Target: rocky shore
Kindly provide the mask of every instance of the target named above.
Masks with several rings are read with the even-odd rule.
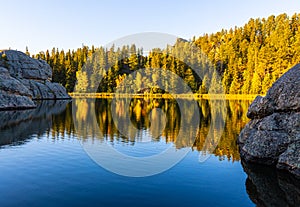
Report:
[[[251,120],[240,133],[238,140],[241,157],[246,162],[258,163],[268,165],[274,165],[279,169],[287,170],[298,178],[300,178],[300,63],[287,72],[274,83],[267,93],[265,97],[257,97],[250,106],[247,115]]]
[[[51,100],[60,99],[69,99],[71,98],[67,93],[65,88],[60,84],[51,82],[52,80],[52,70],[48,64],[44,60],[40,60],[34,59],[21,52],[12,50],[4,50],[0,52],[0,110],[14,109],[35,108],[36,106],[33,100],[43,100],[47,99]]]

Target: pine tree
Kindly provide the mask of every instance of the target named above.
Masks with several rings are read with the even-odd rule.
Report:
[[[88,77],[86,72],[79,71],[77,72],[76,73],[77,82],[75,90],[76,92],[80,92],[84,93],[88,92]]]
[[[98,80],[103,79],[100,87],[102,91],[111,91],[114,87],[119,85],[122,80],[132,72],[140,68],[146,68],[146,75],[151,78],[146,79],[141,78],[143,87],[154,85],[148,81],[153,80],[157,85],[160,81],[175,91],[180,91],[179,84],[175,78],[165,79],[165,73],[151,77],[152,71],[158,68],[169,70],[187,82],[194,92],[206,93],[214,79],[210,80],[204,77],[202,81],[195,73],[196,69],[202,75],[213,66],[222,78],[222,84],[226,93],[243,94],[251,93],[252,94],[265,93],[272,84],[284,73],[291,67],[300,62],[300,14],[294,14],[291,18],[285,14],[276,16],[273,15],[267,18],[250,19],[243,27],[237,27],[211,34],[205,34],[195,39],[191,42],[178,39],[174,45],[167,46],[166,50],[154,49],[149,52],[148,56],[144,56],[141,48],[137,49],[135,45],[125,45],[120,48],[101,48],[83,46],[77,49],[66,53],[55,48],[31,56],[35,58],[43,59],[52,67],[53,81],[58,82],[65,86],[68,91],[72,91],[76,81],[76,72],[78,71],[86,72],[89,87],[95,88]],[[194,43],[203,54],[198,54],[192,44]],[[29,55],[28,47],[26,47],[26,54]],[[84,64],[86,67],[83,71]]]
[[[29,56],[30,56],[29,49],[28,51],[28,46],[26,46],[26,50],[25,54]]]
[[[250,94],[261,94],[261,79],[258,73],[256,71],[253,76],[251,87],[250,92]]]

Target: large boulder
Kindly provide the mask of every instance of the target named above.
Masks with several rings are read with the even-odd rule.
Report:
[[[4,50],[0,52],[0,110],[13,109],[30,108],[35,107],[33,100],[44,99],[69,99],[70,97],[67,93],[65,88],[60,84],[51,82],[52,78],[52,70],[48,64],[44,60],[40,60],[34,59],[21,52],[12,50]]]
[[[291,69],[275,82],[264,97],[257,97],[250,106],[247,115],[251,120],[240,133],[238,140],[241,157],[247,162],[262,163],[260,164],[274,165],[279,169],[287,170],[293,174],[300,178],[300,63]]]

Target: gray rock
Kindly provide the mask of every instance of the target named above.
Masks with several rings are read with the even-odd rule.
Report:
[[[252,119],[241,132],[238,139],[241,157],[247,162],[259,163],[269,165],[276,165],[277,168],[287,170],[293,174],[300,178],[300,63],[286,73],[274,83],[267,93],[265,97],[257,97],[250,106],[247,114],[250,119]]]
[[[55,99],[55,96],[53,91],[45,84],[39,83],[41,82],[31,81],[32,84],[35,88],[36,94],[33,95],[34,99]]]
[[[14,77],[22,79],[44,80],[48,80],[51,81],[52,79],[52,71],[50,66],[43,60],[37,60],[30,57],[23,53],[23,52],[11,50],[5,50],[1,52],[0,53],[0,58],[4,53],[6,57],[7,58],[1,58],[0,61],[0,66],[7,68],[11,76]]]
[[[0,66],[0,90],[5,91],[8,93],[13,94],[15,94],[27,96],[31,96],[31,94],[28,88],[23,85],[20,81],[10,76],[8,72],[5,68],[1,68]]]
[[[300,159],[299,155],[300,143],[300,139],[299,139],[295,142],[290,144],[285,152],[280,155],[277,166],[280,169],[284,169],[289,171],[296,175],[300,175]]]
[[[36,106],[32,100],[31,98],[25,96],[10,94],[8,92],[0,90],[0,110],[20,109],[35,108]]]
[[[52,71],[49,65],[45,61],[41,60],[37,60],[30,57],[23,53],[18,51],[9,50],[0,51],[0,110],[20,108],[30,108],[35,107],[33,100],[56,99],[69,99],[71,98],[67,93],[64,87],[57,83],[52,83]]]
[[[61,85],[57,83],[54,83],[47,81],[46,80],[45,85],[51,90],[55,97],[55,99],[65,99],[66,97],[66,93],[67,95],[66,89]]]
[[[10,76],[8,70],[2,67],[0,67],[0,109],[12,109],[17,107],[22,109],[23,108],[31,108],[35,107],[35,105],[31,98],[31,94],[28,88],[24,86],[21,82],[14,78]]]
[[[253,102],[249,108],[247,116],[252,119],[257,118],[261,118],[271,114],[275,112],[286,111],[300,111],[300,63],[291,69],[276,81],[267,93],[265,97],[258,96]]]

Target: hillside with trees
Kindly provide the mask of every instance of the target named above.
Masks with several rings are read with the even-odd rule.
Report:
[[[121,48],[88,47],[84,46],[76,50],[59,50],[54,48],[50,51],[41,52],[32,57],[44,59],[53,69],[53,81],[61,83],[71,93],[74,88],[77,79],[78,81],[76,91],[88,92],[87,87],[92,91],[105,92],[114,92],[116,87],[122,87],[122,81],[126,78],[142,89],[147,87],[151,93],[165,92],[153,86],[156,81],[165,81],[168,87],[176,88],[177,84],[175,80],[164,79],[164,70],[168,70],[176,74],[186,82],[194,93],[207,93],[207,86],[214,82],[214,74],[208,79],[196,75],[194,65],[199,64],[204,68],[208,67],[215,67],[217,72],[220,76],[225,93],[230,94],[264,94],[275,81],[292,66],[300,62],[300,14],[295,14],[290,17],[285,14],[265,18],[251,19],[243,26],[220,31],[213,34],[205,34],[197,38],[195,37],[190,41],[178,40],[175,45],[169,46],[164,50],[154,49],[144,56],[142,48],[138,48],[134,45],[126,45]],[[155,74],[146,79],[138,72],[133,75],[133,72],[141,68],[145,68],[145,73],[149,73],[158,68],[162,69],[159,75]],[[196,45],[209,61],[203,60],[199,56],[194,56],[185,52],[190,50]],[[95,85],[99,78],[103,78],[101,84]],[[188,60],[189,64],[181,60]]]

